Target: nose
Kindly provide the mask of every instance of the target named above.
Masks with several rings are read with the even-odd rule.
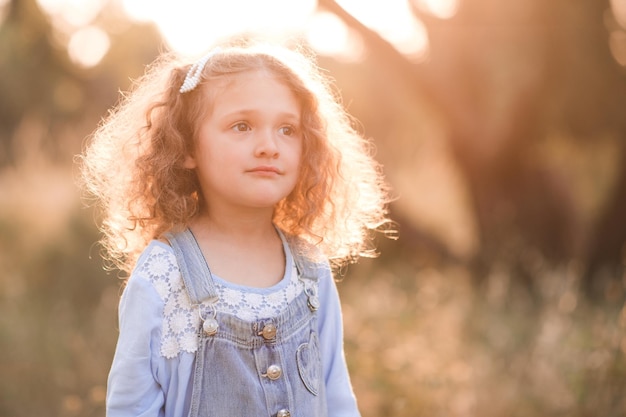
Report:
[[[268,129],[260,131],[256,142],[255,155],[258,157],[265,157],[274,158],[278,157],[279,153],[279,149],[275,133]]]

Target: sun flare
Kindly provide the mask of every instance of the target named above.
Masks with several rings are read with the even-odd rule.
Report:
[[[221,38],[246,32],[260,33],[269,38],[283,33],[296,33],[305,25],[317,6],[315,0],[292,1],[288,0],[268,0],[263,2],[247,0],[233,0],[226,2],[199,2],[191,0],[180,0],[176,2],[156,2],[149,0],[123,0],[123,5],[130,17],[140,20],[149,20],[156,23],[170,47],[183,54],[196,55],[202,53],[212,44]]]
[[[108,50],[109,41],[101,35],[109,36],[95,24],[99,15],[107,6],[117,7],[131,20],[141,22],[152,22],[159,28],[167,47],[183,55],[196,56],[200,55],[222,38],[244,33],[253,33],[269,39],[299,38],[307,41],[318,53],[350,60],[361,59],[366,48],[359,35],[333,14],[318,9],[317,0],[267,0],[262,2],[255,0],[231,0],[227,2],[183,0],[37,0],[40,7],[50,16],[54,27],[62,35],[73,61],[87,67],[97,65]],[[429,47],[428,34],[425,27],[412,11],[409,2],[413,1],[416,6],[439,18],[447,18],[455,14],[460,0],[389,0],[383,1],[338,0],[339,4],[364,24],[377,32],[404,54],[413,58],[425,57]],[[95,50],[82,46],[90,44],[90,39],[97,41]]]

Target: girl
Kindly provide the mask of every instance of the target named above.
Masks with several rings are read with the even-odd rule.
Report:
[[[169,55],[161,57],[95,132],[82,158],[85,184],[103,208],[103,242],[112,265],[130,273],[119,307],[120,334],[108,382],[107,416],[359,416],[343,355],[341,311],[331,268],[373,253],[369,233],[387,223],[387,191],[379,167],[370,156],[368,144],[355,130],[319,69],[306,54],[277,46],[233,43],[213,49],[207,56],[190,66]]]

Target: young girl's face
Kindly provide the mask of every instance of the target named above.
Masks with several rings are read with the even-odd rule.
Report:
[[[202,192],[210,208],[221,207],[229,209],[272,208],[292,191],[298,179],[302,151],[301,106],[295,94],[277,77],[265,70],[255,70],[238,74],[211,87],[211,91],[205,89],[204,94],[211,94],[211,109],[200,125],[193,155],[188,156],[185,164],[187,168],[196,169]]]

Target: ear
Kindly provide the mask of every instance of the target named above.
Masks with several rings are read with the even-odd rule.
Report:
[[[191,155],[187,155],[183,163],[183,167],[189,169],[194,169],[198,166],[197,165],[195,158]]]

